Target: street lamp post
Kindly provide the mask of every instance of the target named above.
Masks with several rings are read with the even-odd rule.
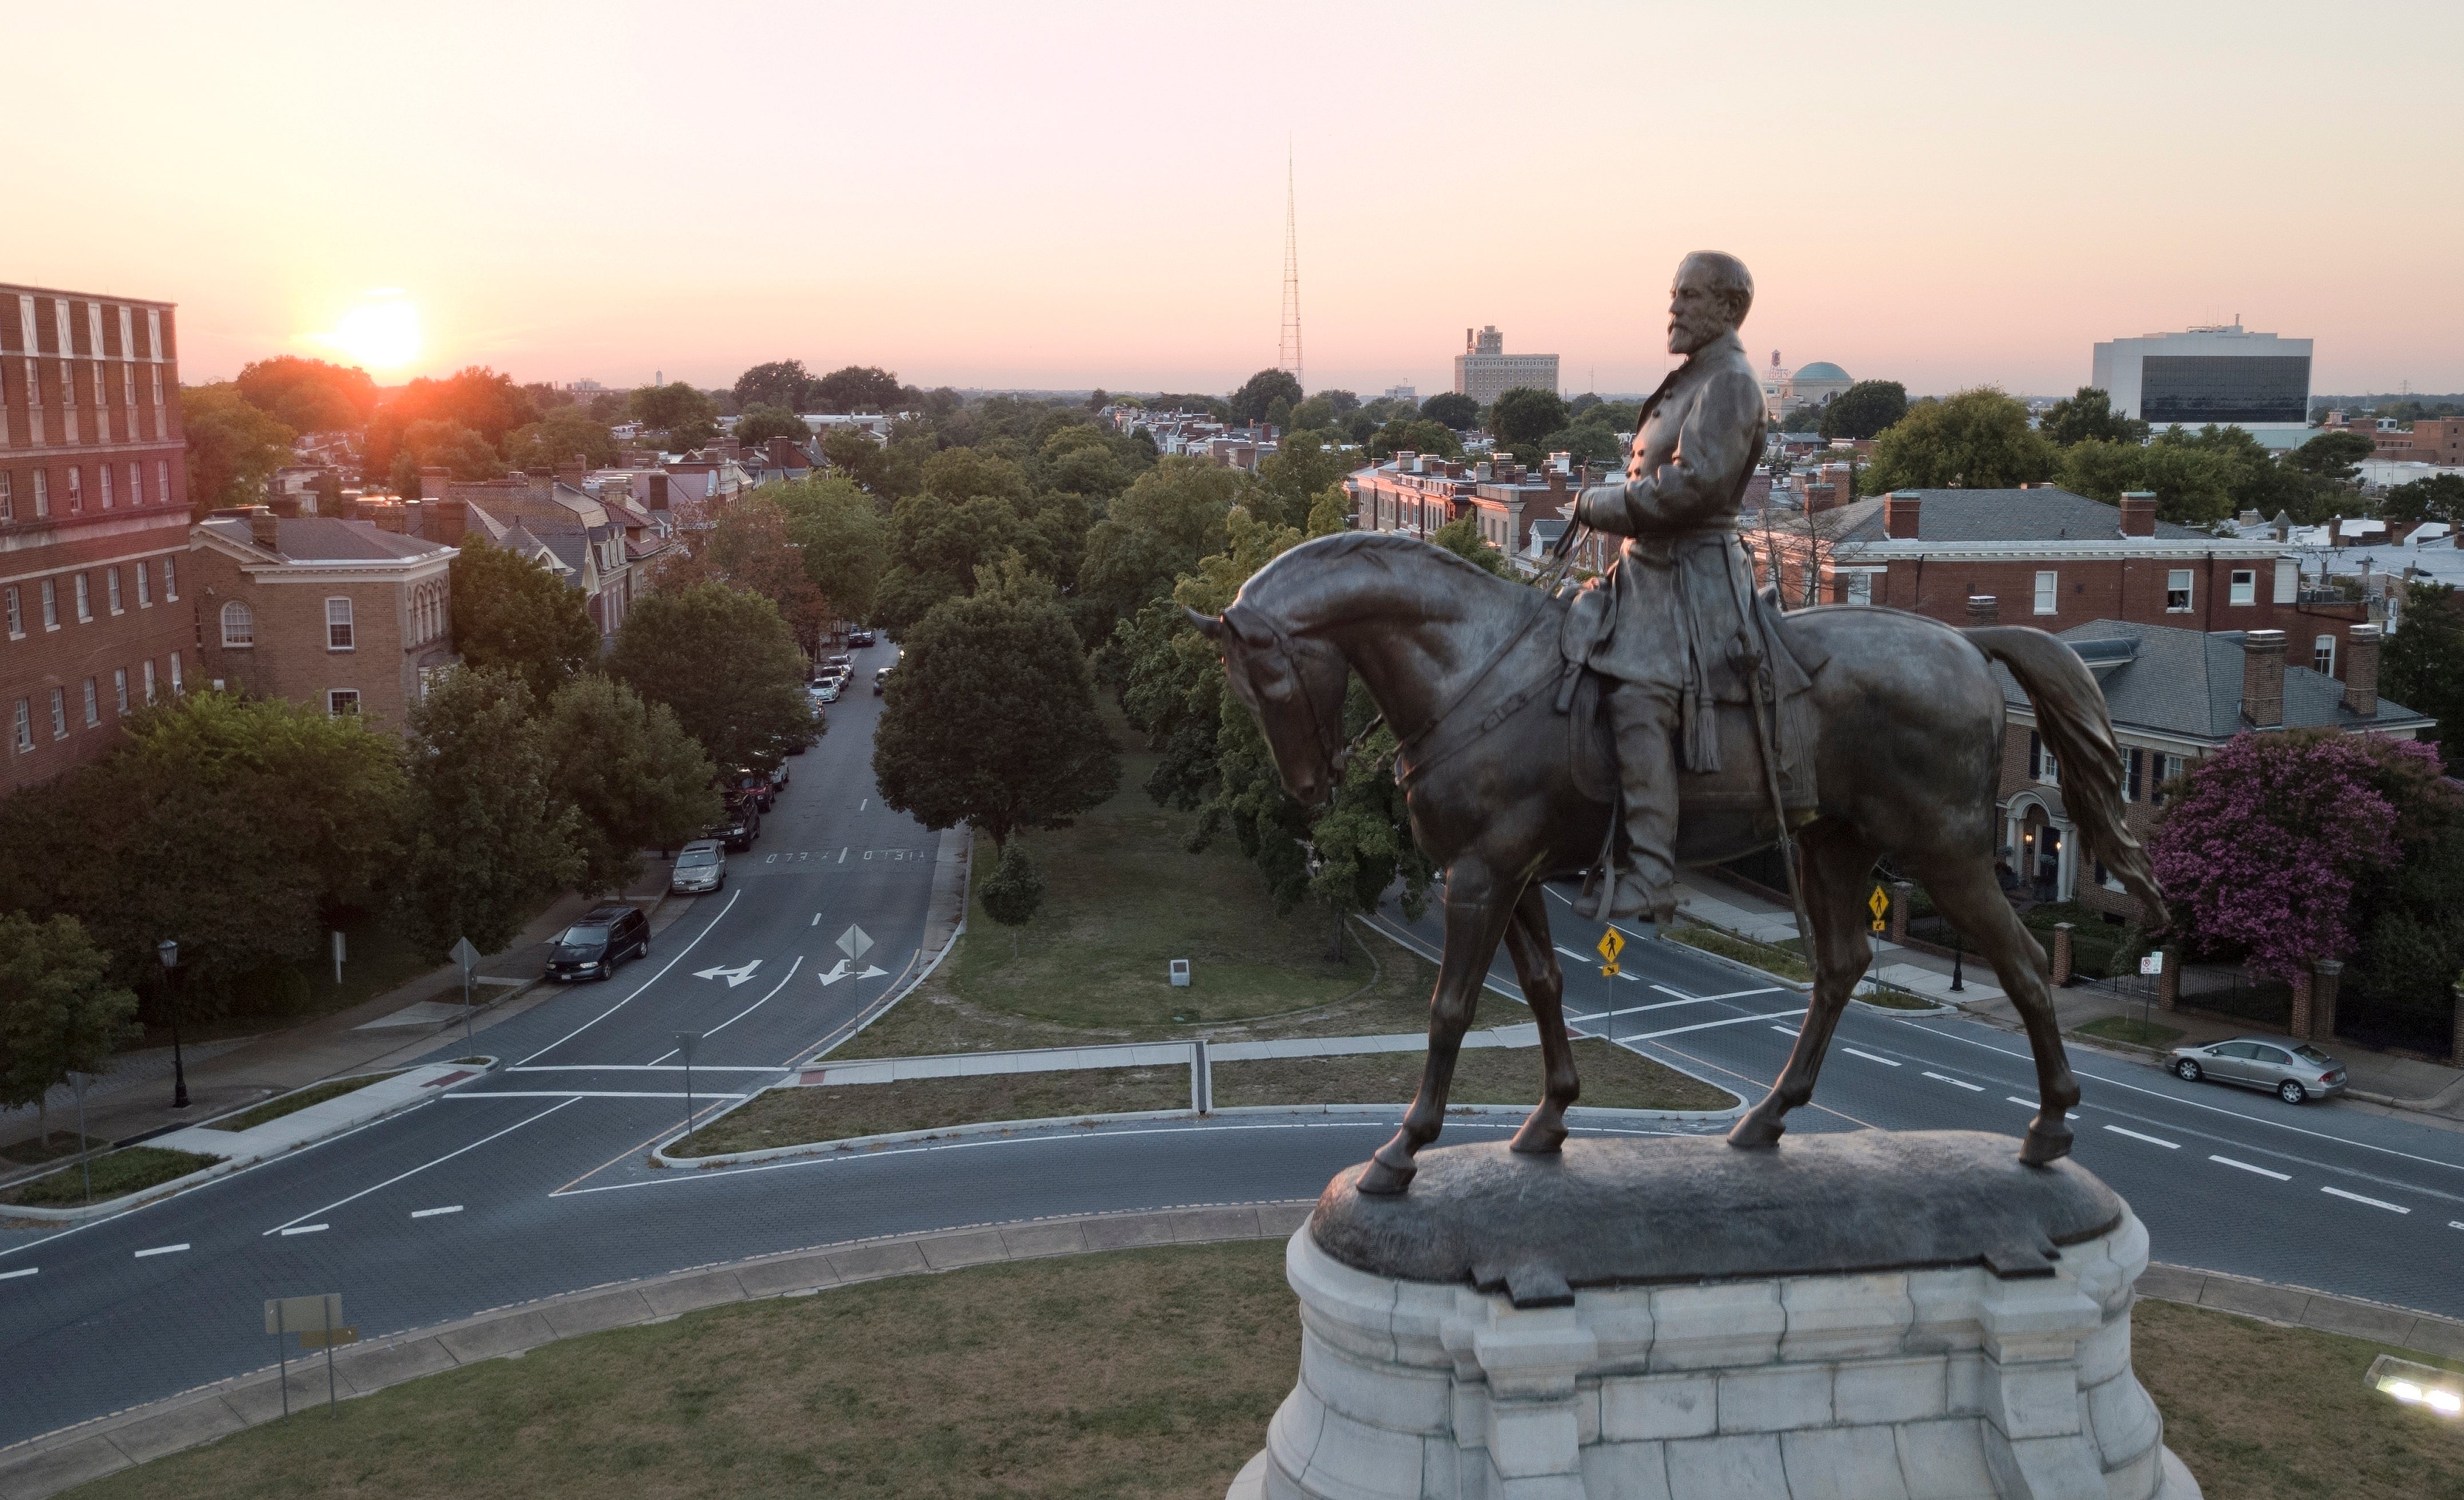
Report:
[[[176,939],[166,938],[158,943],[156,951],[165,974],[165,996],[169,1011],[174,1047],[175,1089],[173,1107],[180,1110],[187,1109],[190,1102],[185,1079],[184,1060],[179,1026],[179,1011],[174,976],[178,960],[178,944]]]

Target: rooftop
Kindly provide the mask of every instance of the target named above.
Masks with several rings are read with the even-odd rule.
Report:
[[[2099,619],[2059,633],[2097,675],[2116,726],[2221,743],[2243,730],[2244,632],[2208,632]],[[2343,682],[2288,660],[2284,673],[2284,728],[2402,730],[2431,726],[2431,718],[2382,696],[2375,716],[2365,719],[2343,706]],[[2007,670],[1997,664],[1992,670],[2009,704],[2026,710],[2030,701]]]
[[[2019,541],[2098,541],[2122,540],[2119,508],[2054,486],[2020,489],[1925,489],[1895,492],[1920,497],[1917,542],[1977,543]],[[1883,496],[1873,496],[1841,506],[1838,540],[1846,544],[1886,541]],[[2212,546],[2217,540],[2212,534],[2159,519],[2149,540],[2191,541]]]
[[[321,517],[275,518],[277,551],[287,561],[309,562],[392,561],[412,559],[452,550],[440,542],[383,530],[371,521]],[[209,531],[245,546],[255,547],[251,519],[245,516],[214,516],[200,523]]]

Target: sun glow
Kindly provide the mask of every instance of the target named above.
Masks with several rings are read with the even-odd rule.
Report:
[[[421,352],[417,308],[399,291],[386,290],[368,292],[360,304],[345,313],[326,341],[362,366],[380,370],[394,369],[409,364]]]

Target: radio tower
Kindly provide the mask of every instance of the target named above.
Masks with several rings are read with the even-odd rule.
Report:
[[[1287,223],[1286,248],[1283,281],[1283,298],[1278,368],[1288,373],[1306,388],[1303,377],[1303,356],[1296,245],[1296,216],[1293,194],[1291,155],[1287,145]]]

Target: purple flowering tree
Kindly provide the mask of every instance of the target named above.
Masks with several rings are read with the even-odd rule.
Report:
[[[2350,911],[2357,885],[2366,873],[2399,860],[2396,806],[2378,789],[2394,761],[2423,746],[2322,731],[2240,735],[2191,769],[2149,840],[2154,873],[2177,920],[2199,947],[2243,949],[2252,973],[2291,981],[2317,960],[2341,956],[2354,946]]]

